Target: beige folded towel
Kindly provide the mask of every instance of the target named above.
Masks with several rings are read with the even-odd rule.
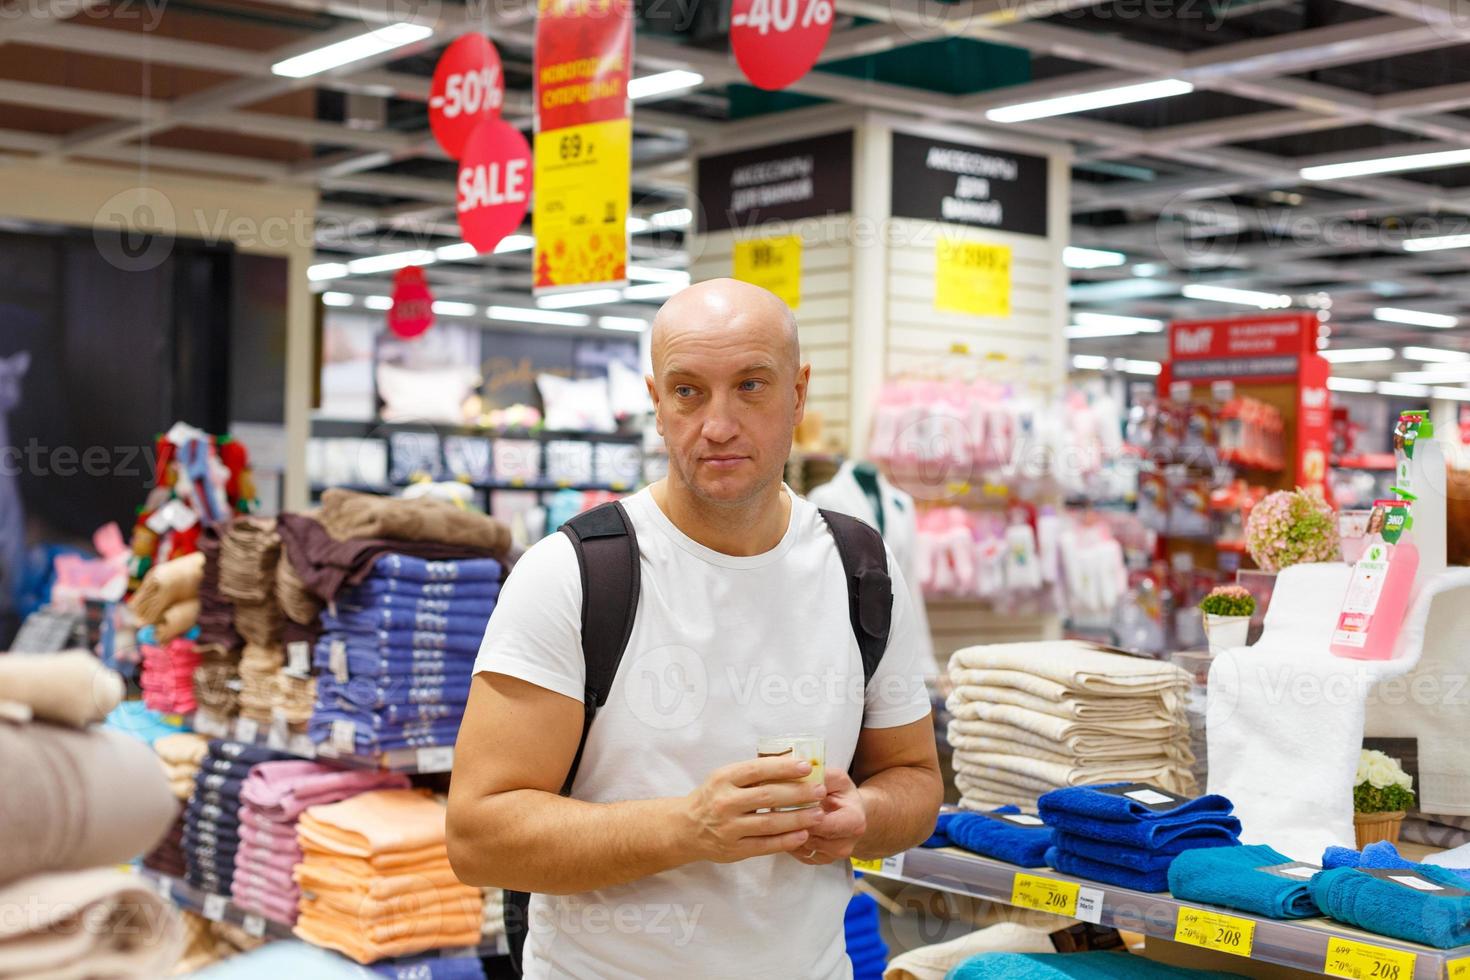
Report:
[[[152,980],[169,975],[182,947],[183,932],[177,909],[162,900],[154,889],[137,874],[108,868],[66,873],[39,874],[0,888],[0,908],[16,912],[0,917],[0,977],[33,980],[91,980],[95,978],[134,978]]]
[[[950,941],[917,948],[893,957],[885,970],[882,980],[944,980],[950,970],[970,957],[986,953],[1010,952],[1019,953],[1055,953],[1056,949],[1047,930],[1028,927],[1015,922],[1003,922],[972,932]],[[1066,928],[1072,923],[1059,921],[1056,928]]]
[[[282,543],[276,570],[275,597],[283,613],[293,621],[301,625],[309,625],[317,618],[323,607],[321,600],[308,590],[289,559],[286,545]]]
[[[1162,698],[1107,697],[1084,700],[1073,698],[1049,699],[1015,688],[992,685],[973,685],[958,681],[952,693],[958,699],[1010,705],[1069,719],[1103,724],[1138,719],[1152,719],[1171,724],[1177,722],[1178,708],[1168,706]],[[952,676],[984,673],[979,671],[961,671]]]
[[[945,702],[957,720],[978,720],[1010,725],[1058,742],[1081,736],[1162,740],[1173,738],[1189,739],[1188,721],[1181,712],[1174,722],[1153,718],[1118,720],[1109,722],[1077,721],[1010,705],[965,700],[957,690]]]
[[[185,634],[197,624],[200,610],[200,602],[196,599],[187,599],[171,605],[163,612],[160,619],[155,625],[156,641],[159,646],[165,645],[172,640]]]
[[[168,765],[188,765],[197,768],[208,752],[208,740],[202,736],[191,732],[181,732],[160,737],[153,742],[153,751]]]
[[[1074,691],[1135,696],[1189,687],[1191,677],[1180,668],[1165,662],[1105,652],[1086,644],[1074,641],[1043,641],[1039,642],[982,645],[958,650],[952,655],[949,666],[951,672],[958,669],[1016,670],[1050,679]]]
[[[957,718],[950,722],[949,735],[952,746],[956,739],[972,736],[995,738],[1031,746],[1055,754],[1078,758],[1132,758],[1157,754],[1174,759],[1183,759],[1188,737],[1173,735],[1145,739],[1105,733],[1094,733],[1074,735],[1060,740],[1003,723]]]
[[[164,611],[171,606],[189,599],[197,599],[204,572],[205,555],[201,551],[193,553],[150,567],[128,604],[142,623],[151,624],[161,621]]]
[[[121,701],[125,692],[125,685],[120,675],[105,666],[92,654],[82,649],[51,654],[18,654],[0,655],[0,717],[22,722],[32,718],[78,727],[102,721]]]
[[[995,754],[971,755],[957,752],[953,758],[956,771],[972,771],[981,775],[1005,771],[1017,785],[1053,788],[1117,782],[1139,782],[1157,784],[1172,778],[1176,766],[1166,760],[1140,760],[1105,763],[1071,764],[1058,763],[1024,757]]]
[[[450,503],[425,497],[413,499],[389,498],[334,488],[323,492],[319,517],[321,524],[334,539],[375,538],[441,543],[504,553],[511,544],[509,527],[486,515],[463,510]]]

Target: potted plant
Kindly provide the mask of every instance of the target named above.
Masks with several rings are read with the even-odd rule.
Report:
[[[1238,585],[1225,585],[1214,588],[1199,604],[1203,614],[1204,628],[1209,644],[1210,652],[1215,655],[1227,648],[1246,645],[1251,617],[1256,609],[1255,597],[1246,589]]]
[[[1356,840],[1359,850],[1382,839],[1397,845],[1404,813],[1416,803],[1412,789],[1412,778],[1405,773],[1399,762],[1380,751],[1363,749],[1361,753],[1353,795]]]

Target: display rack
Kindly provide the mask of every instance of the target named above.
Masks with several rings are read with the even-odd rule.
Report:
[[[1444,950],[1361,931],[1326,918],[1276,920],[1204,904],[1180,901],[1167,894],[1142,892],[1070,876],[1047,869],[1026,869],[952,848],[932,849],[917,848],[870,866],[865,861],[857,865],[866,873],[1005,905],[1047,911],[1060,907],[1061,914],[1159,939],[1222,949],[1187,938],[1189,922],[1223,922],[1245,934],[1233,950],[1224,950],[1251,960],[1285,966],[1312,973],[1349,978],[1392,977],[1402,980],[1442,980],[1470,975],[1470,946]],[[1046,895],[1061,896],[1049,905]],[[1181,931],[1181,912],[1187,922]]]
[[[329,742],[315,743],[303,734],[284,736],[277,727],[260,725],[252,720],[240,717],[234,718],[227,727],[219,727],[190,715],[170,716],[190,730],[202,735],[262,746],[305,759],[322,758],[348,767],[416,774],[448,773],[453,767],[454,746],[439,746],[397,749],[369,755],[341,752]]]
[[[286,939],[297,938],[291,926],[269,919],[245,909],[228,897],[204,891],[181,879],[144,867],[138,873],[153,884],[163,899],[215,922],[224,922],[241,927],[248,935],[265,939]],[[505,955],[509,952],[504,935],[475,947],[450,947],[385,960],[380,962],[404,965],[428,959],[476,958]]]

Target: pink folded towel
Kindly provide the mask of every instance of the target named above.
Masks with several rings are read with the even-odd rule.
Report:
[[[276,830],[264,830],[244,817],[243,810],[239,832],[241,840],[258,848],[272,851],[279,854],[293,856],[298,860],[301,853],[299,843],[292,829],[289,834]]]
[[[272,869],[279,871],[288,876],[295,864],[299,863],[301,855],[299,849],[295,855],[281,853],[242,842],[236,854],[236,867],[255,870]]]
[[[261,763],[253,768],[241,791],[241,801],[270,819],[282,822],[292,821],[303,811],[313,805],[336,802],[369,790],[408,788],[410,784],[406,775],[399,773],[339,769],[316,762],[293,760]]]
[[[299,893],[283,893],[275,890],[271,887],[261,886],[241,882],[237,877],[232,883],[232,896],[237,904],[244,908],[255,912],[273,921],[292,925],[296,922],[299,912],[298,907]]]

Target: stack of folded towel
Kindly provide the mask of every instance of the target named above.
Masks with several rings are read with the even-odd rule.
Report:
[[[1393,843],[1386,841],[1376,841],[1359,851],[1337,846],[1330,846],[1325,849],[1322,864],[1323,869],[1348,868],[1391,869],[1411,869],[1418,863],[1404,858]],[[1470,879],[1470,869],[1458,868],[1448,861],[1440,860],[1446,855],[1442,853],[1429,856],[1426,862],[1452,870],[1466,879]]]
[[[205,892],[229,896],[240,842],[240,793],[253,765],[280,759],[280,754],[262,747],[231,741],[211,740],[196,776],[195,788],[186,807],[183,844],[189,882]]]
[[[350,734],[354,753],[368,754],[400,748],[453,745],[468,696],[473,663],[500,589],[503,567],[496,559],[430,560],[389,553],[378,560],[370,576],[359,585],[342,591],[322,620],[326,630],[316,647],[314,663],[318,670],[317,703],[309,728],[313,742],[328,742],[342,752]]]
[[[153,742],[153,749],[161,761],[172,791],[177,799],[186,802],[193,791],[199,767],[208,753],[208,742],[203,737],[191,732],[180,732],[159,738]]]
[[[1470,844],[1470,816],[1410,812],[1402,823],[1401,838],[1408,841],[1441,848],[1453,849]]]
[[[1310,880],[1322,869],[1296,862],[1265,845],[1242,845],[1231,847],[1216,847],[1184,851],[1175,858],[1168,870],[1168,888],[1176,899],[1209,903],[1277,919],[1301,918],[1319,915],[1319,911],[1311,896]]]
[[[1334,868],[1316,875],[1311,882],[1312,897],[1325,915],[1369,931],[1443,949],[1470,944],[1470,892],[1466,879],[1448,869],[1421,863],[1405,869]]]
[[[1189,722],[1184,710],[1191,677],[1175,665],[1098,650],[1071,640],[977,646],[957,651],[950,660],[949,673],[953,688],[946,704],[953,716],[948,733],[963,806],[986,810],[1002,804],[1033,805],[1042,794],[1057,788],[1120,781],[1152,783],[1178,793],[1194,792]]]
[[[220,591],[219,583],[221,542],[218,527],[208,526],[200,533],[199,552],[203,557],[203,574],[198,588],[200,640],[201,644],[215,644],[227,651],[237,652],[243,641],[234,626],[234,602]]]
[[[157,624],[163,622],[170,607],[197,600],[204,572],[205,555],[195,552],[151,567],[128,602],[130,608],[141,624]]]
[[[231,888],[236,903],[271,920],[290,925],[296,923],[300,890],[291,874],[303,857],[296,833],[297,818],[310,806],[334,802],[374,789],[409,787],[408,777],[400,773],[359,770],[345,771],[320,763],[302,760],[284,760],[260,763],[252,768],[241,789],[241,806],[238,812],[240,841]]]
[[[198,644],[201,662],[194,672],[193,685],[196,704],[196,727],[209,730],[223,730],[239,712],[240,666],[240,653],[218,643]]]
[[[239,710],[241,716],[254,720],[262,727],[268,726],[273,719],[275,679],[286,663],[286,655],[283,647],[278,644],[266,646],[247,641],[241,658],[239,667],[240,681]]]
[[[1158,892],[1168,890],[1168,870],[1176,856],[1190,849],[1237,846],[1241,826],[1230,801],[1216,794],[1190,799],[1139,784],[1113,784],[1106,786],[1059,789],[1042,796],[1038,803],[1039,815],[1053,830],[1053,844],[1046,854],[1047,864],[1064,873],[1142,891]]]
[[[1015,806],[1005,806],[985,813],[967,812],[945,812],[938,817],[934,834],[924,843],[925,847],[956,846],[977,854],[1024,867],[1041,867],[1047,864],[1046,853],[1052,842],[1052,832],[1038,816],[1023,813]]]
[[[304,859],[293,872],[302,894],[295,933],[303,939],[339,951],[364,964],[392,956],[409,955],[429,949],[478,944],[481,933],[482,897],[479,889],[459,883],[450,867],[445,841],[445,808],[429,796],[414,790],[391,789],[362,793],[340,802],[311,807],[300,818],[296,828]]]
[[[274,518],[236,517],[223,534],[220,551],[219,580],[220,592],[234,602],[234,627],[245,640],[262,647],[278,647],[281,639],[282,616],[275,597],[276,566],[280,555],[280,538],[276,531]]]
[[[194,641],[184,637],[177,637],[164,644],[140,642],[142,657],[142,670],[140,681],[146,707],[160,712],[185,714],[193,712],[197,706],[194,685],[194,672],[203,660]],[[143,633],[153,627],[145,627],[140,633],[140,641]]]
[[[846,951],[852,966],[852,980],[881,980],[887,962],[888,948],[880,935],[878,908],[873,898],[866,894],[856,894],[850,900],[844,917],[844,927]]]

